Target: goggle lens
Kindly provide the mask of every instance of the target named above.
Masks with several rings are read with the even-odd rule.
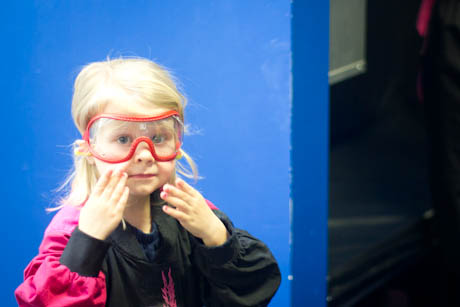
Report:
[[[155,159],[161,161],[168,161],[175,158],[182,143],[183,131],[183,126],[178,116],[174,115],[167,117],[158,119],[152,118],[142,118],[128,117],[124,118],[120,116],[116,117],[109,115],[100,115],[90,122],[85,133],[87,142],[93,155],[102,160],[108,162],[116,163],[125,161],[130,159],[136,150],[137,146],[143,142],[147,143],[150,150]]]

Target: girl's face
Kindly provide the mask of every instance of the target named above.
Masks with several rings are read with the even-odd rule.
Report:
[[[137,147],[135,152],[131,159],[125,162],[112,164],[105,162],[93,157],[91,159],[95,165],[100,175],[109,169],[116,170],[122,170],[128,174],[127,185],[130,191],[130,196],[147,196],[167,183],[175,171],[175,160],[163,162],[156,161],[149,150],[148,146],[145,142],[141,142]],[[136,104],[135,110],[126,107],[119,103],[110,103],[100,112],[120,115],[141,116],[156,116],[169,110],[168,109],[151,106],[145,106]]]

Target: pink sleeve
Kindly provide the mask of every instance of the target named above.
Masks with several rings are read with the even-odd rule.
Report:
[[[16,289],[15,294],[19,306],[46,306],[50,307],[75,306],[104,306],[106,301],[106,287],[104,274],[100,271],[97,277],[86,277],[70,271],[68,268],[60,263],[60,257],[70,237],[71,231],[76,227],[78,220],[78,209],[74,208],[69,209],[63,208],[53,219],[45,232],[45,235],[39,249],[39,253],[30,263],[24,271],[24,282]]]
[[[205,200],[206,202],[210,209],[211,208],[213,210],[218,210],[218,208],[210,201],[206,199]]]

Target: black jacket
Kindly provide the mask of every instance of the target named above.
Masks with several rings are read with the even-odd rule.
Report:
[[[170,307],[181,306],[266,306],[280,285],[280,272],[276,261],[266,245],[243,230],[234,228],[230,220],[220,210],[214,210],[215,214],[223,221],[230,235],[226,243],[217,247],[207,247],[198,239],[185,230],[177,221],[163,212],[160,206],[152,206],[152,218],[157,225],[160,235],[160,245],[153,263],[148,260],[135,235],[135,229],[129,225],[124,231],[121,225],[114,231],[106,241],[101,241],[88,236],[75,228],[60,258],[60,263],[81,276],[97,277],[100,271],[104,272],[107,293],[106,306],[117,307],[166,306]]]

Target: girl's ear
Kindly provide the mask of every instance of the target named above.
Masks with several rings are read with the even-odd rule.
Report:
[[[85,157],[90,164],[94,164],[94,159],[92,156],[90,151],[89,150],[88,145],[85,141],[80,139],[81,140],[76,140],[74,143],[74,154],[77,156]]]

